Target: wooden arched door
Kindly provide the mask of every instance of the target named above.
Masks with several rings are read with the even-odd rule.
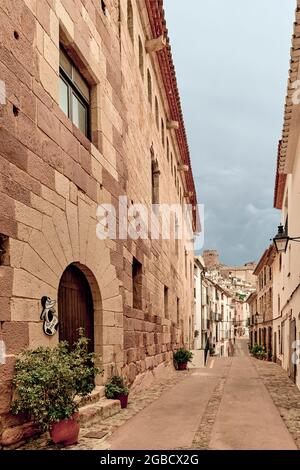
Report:
[[[90,339],[89,348],[91,353],[94,349],[94,311],[92,293],[87,279],[82,271],[74,265],[70,265],[63,274],[60,282],[58,294],[59,331],[59,337],[60,341],[68,341],[70,347],[78,340],[80,328],[83,328],[85,336]]]

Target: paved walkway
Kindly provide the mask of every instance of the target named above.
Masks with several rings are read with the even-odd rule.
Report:
[[[249,357],[245,352],[246,342],[238,341],[237,346],[237,356],[233,358],[213,430],[209,447],[213,449],[224,450],[232,449],[247,450],[273,450],[296,449],[296,445],[281,418],[278,410],[274,404],[271,397],[258,374]]]
[[[245,341],[241,340],[236,343],[236,355],[232,358],[215,358],[211,360],[209,368],[192,372],[186,379],[165,392],[155,401],[118,429],[108,440],[108,447],[115,450],[150,450],[187,449],[191,448],[200,449],[204,448],[221,450],[225,449],[242,450],[246,449],[273,450],[296,450],[296,445],[281,417],[255,366],[246,349],[247,345]]]
[[[236,346],[235,356],[231,358],[212,358],[207,368],[185,372],[175,372],[159,383],[155,383],[143,392],[130,399],[128,408],[102,422],[81,430],[79,444],[65,450],[170,450],[175,449],[258,450],[291,450],[300,449],[300,391],[289,379],[281,367],[275,364],[250,358],[247,349],[247,340],[238,340]],[[60,448],[48,442],[47,433],[37,439],[33,440],[22,447],[22,449],[52,450]]]
[[[112,449],[127,450],[127,449],[134,450],[138,449],[145,450],[164,450],[188,447],[192,444],[194,436],[197,431],[201,418],[205,411],[206,406],[218,382],[218,374],[213,375],[205,373],[195,372],[185,380],[166,392],[158,399],[116,431],[108,442]]]

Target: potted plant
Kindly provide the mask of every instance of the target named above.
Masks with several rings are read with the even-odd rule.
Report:
[[[255,357],[259,347],[256,343],[250,350],[250,354]]]
[[[184,348],[181,348],[175,352],[173,356],[175,364],[176,364],[177,368],[177,370],[187,370],[187,364],[192,361],[193,356],[192,352]]]
[[[267,356],[264,346],[259,345],[255,344],[251,350],[251,355],[260,360],[265,360]]]
[[[116,375],[110,378],[110,380],[106,383],[105,388],[105,394],[106,398],[111,399],[117,399],[120,401],[122,409],[127,408],[129,391],[128,387],[124,384],[124,379],[120,376]]]
[[[16,362],[15,373],[13,380],[14,390],[14,399],[12,405],[12,412],[16,414],[25,412],[38,426],[42,432],[49,430],[53,442],[68,445],[78,443],[79,428],[78,417],[79,402],[75,398],[88,396],[93,389],[95,376],[103,371],[95,365],[95,355],[88,352],[88,338],[80,337],[73,349],[70,350],[67,342],[61,342],[55,348],[45,347],[40,347],[34,350],[28,349],[21,353]]]
[[[256,354],[256,358],[261,360],[265,360],[267,359],[267,355],[263,347],[261,350],[259,350]]]

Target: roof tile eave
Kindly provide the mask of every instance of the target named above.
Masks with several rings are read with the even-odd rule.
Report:
[[[163,5],[163,0],[145,0],[153,37],[158,37],[161,35],[165,35],[167,39],[167,47],[157,54],[159,64],[165,88],[168,92],[166,93],[171,114],[170,119],[178,120],[180,125],[178,130],[176,130],[176,136],[181,156],[182,161],[189,166],[190,170],[187,174],[187,183],[189,192],[193,193],[191,200],[193,207],[195,226],[196,224],[196,219],[197,209],[196,211],[197,201],[196,189],[192,171],[190,154],[187,140],[185,127],[177,80],[176,73],[172,56],[172,52],[165,19],[165,15]]]
[[[299,63],[300,52],[299,45],[300,23],[300,2],[297,0],[297,5],[294,25],[294,29],[292,37],[292,45],[290,51],[290,66],[288,79],[286,99],[284,109],[284,120],[282,136],[282,143],[280,151],[280,165],[277,166],[277,171],[279,175],[285,175],[286,154],[291,126],[290,125],[292,117],[292,113],[294,105],[292,97],[295,92],[294,83],[299,77]],[[279,185],[280,178],[276,179],[276,185]],[[278,189],[275,185],[275,196]]]
[[[279,210],[282,209],[284,194],[286,181],[287,179],[287,175],[283,173],[282,168],[283,168],[282,157],[282,141],[279,141],[278,150],[277,162],[276,177],[275,181],[274,202],[274,208]]]

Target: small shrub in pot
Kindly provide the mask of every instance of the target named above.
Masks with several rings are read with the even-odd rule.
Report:
[[[61,342],[53,348],[43,346],[36,349],[25,349],[16,360],[15,373],[13,380],[14,390],[14,399],[12,405],[13,414],[26,413],[42,432],[49,430],[54,443],[62,442],[66,445],[77,442],[79,430],[78,415],[79,404],[75,397],[84,397],[90,394],[94,387],[94,380],[97,374],[103,373],[101,369],[95,365],[96,356],[88,351],[88,339],[81,336],[71,351],[67,342]]]
[[[267,357],[266,350],[265,352],[265,347],[260,345],[255,344],[250,351],[251,355],[252,355],[256,358],[261,360],[265,360]]]
[[[175,352],[173,356],[176,367],[179,370],[186,370],[187,368],[187,364],[192,361],[193,356],[192,352],[184,348],[181,348]]]
[[[125,385],[123,377],[116,375],[112,377],[111,377],[105,386],[105,394],[106,398],[111,399],[116,399],[120,400],[121,406],[121,408],[127,408],[128,399],[129,391],[128,387]]]

